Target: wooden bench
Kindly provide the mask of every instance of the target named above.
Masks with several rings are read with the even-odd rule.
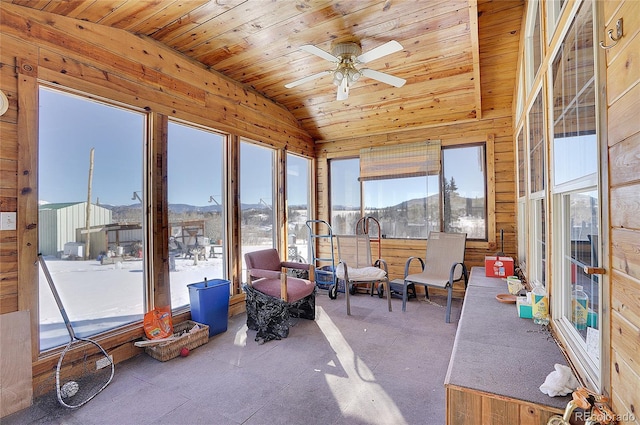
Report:
[[[447,424],[452,425],[484,424],[501,425],[544,423],[554,414],[561,415],[572,396],[550,397],[539,390],[549,373],[553,372],[555,363],[566,365],[565,357],[547,330],[530,319],[519,318],[514,304],[499,303],[495,298],[496,294],[508,293],[506,281],[501,278],[486,278],[484,267],[473,267],[464,301],[451,358],[445,380]]]

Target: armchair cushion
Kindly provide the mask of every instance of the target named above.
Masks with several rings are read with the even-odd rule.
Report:
[[[293,303],[312,294],[315,288],[315,284],[307,280],[292,277],[288,276],[287,279],[287,298],[290,303]],[[263,293],[271,296],[275,298],[280,298],[281,292],[281,282],[280,278],[264,278],[253,281],[252,285],[255,289]]]

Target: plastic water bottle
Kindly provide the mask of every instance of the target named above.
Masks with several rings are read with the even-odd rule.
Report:
[[[580,285],[575,285],[575,287],[572,296],[572,321],[577,330],[585,330],[587,326],[588,310],[588,306],[589,300],[587,294],[583,291],[583,287]]]
[[[532,307],[533,319],[534,323],[541,325],[549,325],[549,307],[548,298],[545,290],[543,286],[539,284],[536,284],[532,291]]]

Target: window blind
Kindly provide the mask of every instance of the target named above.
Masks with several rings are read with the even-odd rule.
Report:
[[[440,155],[441,145],[440,140],[400,145],[366,148],[360,150],[360,181],[376,180],[394,178],[414,177],[432,175],[439,175],[441,167],[441,160]]]

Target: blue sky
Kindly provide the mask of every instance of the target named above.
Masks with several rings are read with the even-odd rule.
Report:
[[[144,114],[106,105],[43,88],[40,93],[39,199],[48,202],[66,202],[85,201],[87,197],[90,149],[95,148],[92,202],[116,205],[128,205],[138,202],[131,197],[136,190],[140,195],[143,187],[143,151],[146,127]],[[211,196],[218,202],[222,202],[224,136],[199,128],[171,122],[169,126],[168,190],[170,203],[203,206],[212,205]],[[263,200],[271,206],[273,194],[271,171],[274,164],[271,149],[243,141],[241,145],[241,199],[243,203],[258,204]],[[479,178],[475,148],[445,149],[444,162],[445,171],[453,170],[461,196],[482,197],[484,192],[484,179]],[[333,205],[359,205],[358,160],[335,161],[345,167],[332,167],[332,172],[346,173],[342,177],[336,176],[334,181],[349,181],[353,184],[331,190]],[[289,205],[306,204],[308,193],[308,160],[289,154],[288,193]],[[398,187],[398,180],[378,182],[379,188],[376,196],[367,198],[368,207],[382,207],[396,204],[406,199],[410,187]],[[414,191],[417,198],[425,195],[426,187]],[[430,182],[429,193],[434,193],[435,188]]]
[[[138,202],[131,199],[135,190],[140,196],[143,185],[143,163],[145,132],[145,115],[95,102],[43,88],[40,93],[39,199],[48,202],[74,202],[87,200],[90,150],[95,148],[92,190],[92,201],[103,204],[128,205]],[[217,202],[222,202],[223,167],[222,169],[223,136],[209,131],[172,122],[169,127],[168,190],[170,202],[202,206],[216,204],[208,201],[212,195]],[[242,142],[241,163],[248,165],[241,170],[241,194],[243,203],[258,203],[262,199],[271,205],[272,189],[270,174],[273,163],[270,158],[273,150]],[[308,192],[306,170],[308,160],[289,155],[289,204],[305,203]]]

